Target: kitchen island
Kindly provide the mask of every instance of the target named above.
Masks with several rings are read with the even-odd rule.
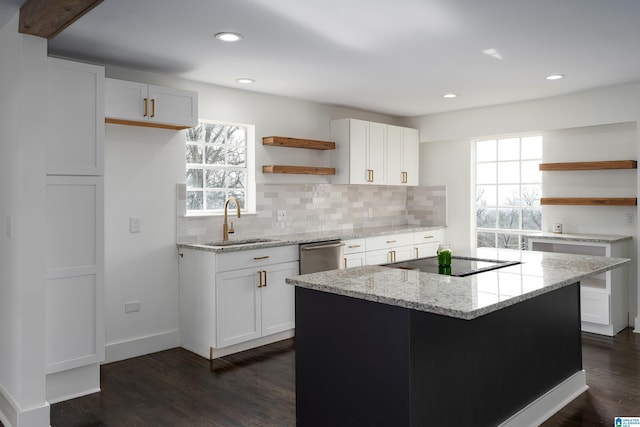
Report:
[[[518,260],[521,264],[464,277],[456,277],[376,266],[360,267],[293,277],[286,281],[296,286],[296,399],[298,425],[394,425],[413,426],[436,425],[518,426],[537,425],[587,389],[581,354],[580,308],[579,281],[623,265],[628,259],[536,252],[480,249],[471,255],[489,259]]]

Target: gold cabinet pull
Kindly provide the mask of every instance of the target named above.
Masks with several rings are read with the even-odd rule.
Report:
[[[435,237],[432,235],[428,235],[430,236],[424,236],[425,239],[430,239]]]
[[[359,248],[362,246],[360,245],[350,245],[347,247],[351,249],[355,248]]]
[[[374,182],[374,170],[371,170],[371,182]]]
[[[395,243],[398,241],[396,240],[390,240],[388,241],[385,242],[389,244],[393,243]]]
[[[260,270],[259,272],[258,270],[259,279],[259,283],[258,288],[268,287],[267,286],[267,271],[265,270]]]
[[[367,169],[367,177],[366,181],[369,182],[373,182],[373,170],[369,169]]]
[[[151,116],[149,117],[155,117],[155,99],[151,99]]]
[[[408,183],[408,173],[406,172],[402,172],[402,183]]]
[[[267,259],[271,256],[266,255],[268,256],[254,257],[254,260],[262,260]]]
[[[347,266],[347,258],[344,258],[344,267],[346,270]]]
[[[416,247],[415,250],[415,258],[419,258],[419,248]]]
[[[144,112],[143,117],[147,117],[148,115],[148,98],[144,98]]]
[[[396,262],[396,252],[397,251],[394,250],[390,251],[391,262]]]

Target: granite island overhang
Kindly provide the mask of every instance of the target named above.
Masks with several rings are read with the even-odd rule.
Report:
[[[588,388],[582,365],[580,319],[580,280],[624,265],[628,259],[539,252],[480,249],[466,255],[484,258],[518,260],[521,264],[466,277],[455,277],[375,266],[330,271],[289,278],[288,282],[296,286],[296,402],[299,425],[510,425],[514,426],[537,425]]]

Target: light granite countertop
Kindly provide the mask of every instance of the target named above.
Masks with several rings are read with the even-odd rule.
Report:
[[[521,264],[464,277],[457,277],[377,266],[368,266],[322,272],[288,278],[287,283],[300,287],[412,309],[468,320],[484,315],[618,267],[626,263],[630,259],[543,252],[521,251],[487,248],[481,248],[474,252],[456,253],[455,255],[504,260],[522,261]]]
[[[262,239],[267,240],[254,243],[233,245],[233,244],[222,246],[211,245],[206,242],[200,243],[188,243],[178,244],[178,248],[189,248],[203,250],[213,252],[230,252],[246,250],[308,243],[335,240],[345,240],[378,236],[399,233],[417,232],[431,230],[442,229],[446,227],[439,226],[398,225],[400,226],[377,227],[363,228],[348,230],[343,230],[290,234],[275,236],[266,236]],[[239,239],[236,241],[241,243],[244,239]],[[234,238],[230,238],[229,242],[233,242]]]
[[[534,238],[542,240],[563,240],[579,242],[600,243],[615,243],[627,240],[631,240],[634,236],[622,235],[609,235],[587,234],[556,233],[549,232],[541,232],[524,235],[528,238]]]

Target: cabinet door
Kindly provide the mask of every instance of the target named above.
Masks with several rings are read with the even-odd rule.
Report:
[[[148,85],[149,107],[149,120],[153,122],[178,126],[194,127],[198,124],[197,101],[197,93],[183,90],[150,85]]]
[[[149,113],[148,104],[143,100],[148,99],[148,84],[112,79],[106,79],[105,96],[105,117],[114,119],[136,121],[147,121]]]
[[[53,58],[48,58],[48,93],[47,100],[48,106],[47,129],[47,175],[103,175],[104,113],[104,67]]]
[[[405,246],[393,248],[394,254],[394,258],[395,262],[405,261],[416,258],[416,253],[415,248],[412,244],[412,246]]]
[[[427,243],[425,244],[419,244],[415,246],[415,258],[423,258],[427,257],[436,256],[439,243]]]
[[[391,249],[382,249],[380,250],[367,251],[365,260],[367,265],[377,265],[384,264],[392,262],[391,259]]]
[[[47,374],[98,363],[104,359],[104,326],[103,293],[104,261],[103,248],[103,177],[68,177],[52,176],[47,178],[45,259],[46,263],[46,370]]]
[[[359,253],[345,254],[344,257],[344,268],[356,267],[366,265],[365,255],[364,251]]]
[[[372,170],[372,180],[369,184],[378,185],[387,184],[386,175],[386,155],[387,157],[386,143],[387,125],[373,122],[369,122],[369,135],[367,149],[368,169]]]
[[[418,136],[418,130],[410,128],[388,125],[387,128],[387,184],[392,185],[418,185],[418,157],[419,153]]]
[[[235,270],[216,274],[216,339],[217,347],[221,348],[261,337],[261,312],[259,280],[259,270],[251,268],[252,269]]]
[[[262,336],[264,336],[288,330],[294,329],[295,325],[295,287],[286,283],[285,279],[299,274],[299,266],[298,262],[290,262],[281,264],[271,265],[263,270],[267,272],[263,276],[263,286],[260,290],[262,303]]]
[[[404,146],[403,141],[403,128],[398,126],[388,125],[387,128],[387,184],[392,185],[403,185],[403,174],[404,170],[403,165],[403,150]]]
[[[419,185],[419,132],[417,129],[407,128],[403,128],[402,155],[402,167],[405,174],[405,181],[404,185],[416,186]]]
[[[351,119],[349,125],[349,156],[350,162],[349,167],[351,184],[368,184],[368,168],[367,150],[369,130],[369,123],[361,120]]]

